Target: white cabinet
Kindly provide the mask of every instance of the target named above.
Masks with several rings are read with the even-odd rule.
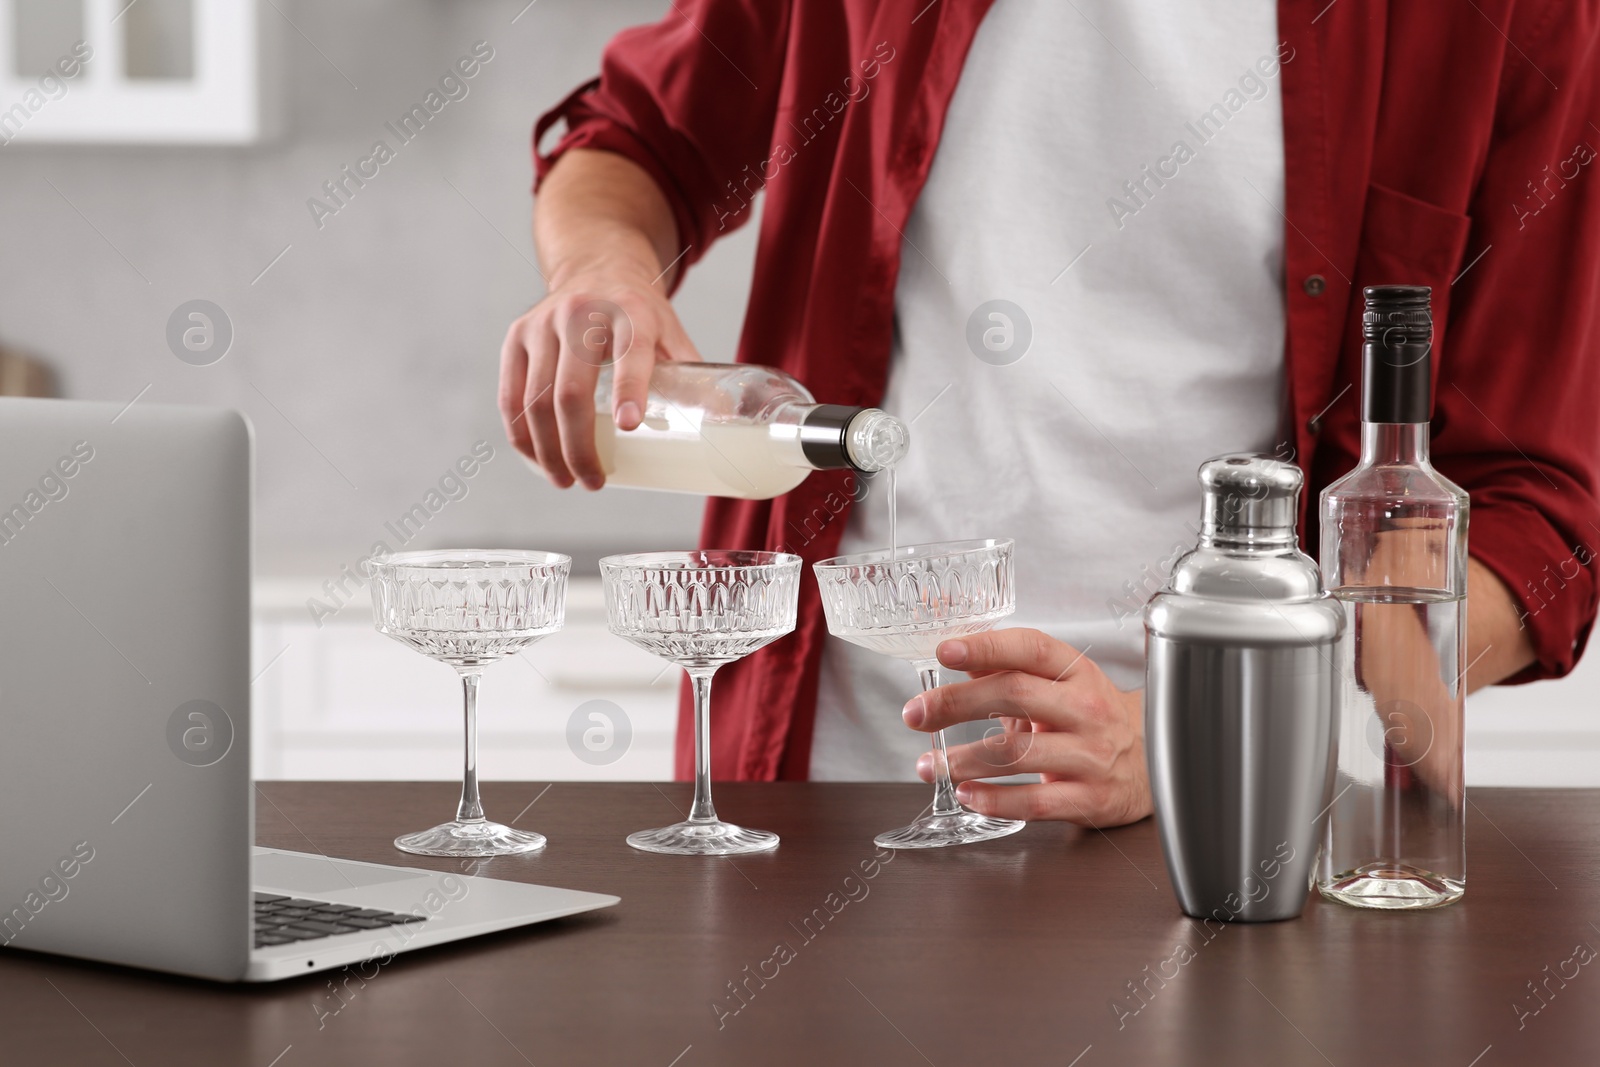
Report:
[[[1467,697],[1465,771],[1468,786],[1492,786],[1600,788],[1600,644],[1592,639],[1586,656],[1567,678],[1521,686],[1489,687]]]
[[[273,65],[264,58],[277,34],[271,3],[237,0],[0,0],[0,144],[81,142],[100,143],[251,144],[269,135],[276,115],[266,77]]]
[[[462,752],[461,687],[455,672],[375,632],[364,591],[318,627],[305,601],[325,596],[314,581],[265,581],[257,583],[254,661],[252,761],[257,777],[271,779],[454,779],[460,776]],[[680,671],[612,636],[606,629],[599,581],[583,578],[570,586],[565,629],[488,670],[481,681],[479,708],[479,774],[486,780],[669,780]]]
[[[272,779],[455,779],[461,771],[461,690],[453,672],[374,632],[364,590],[319,627],[305,601],[325,595],[316,581],[266,581],[257,584],[252,764],[258,777]],[[680,671],[608,634],[598,580],[581,578],[571,583],[565,629],[485,673],[480,696],[480,774],[487,780],[670,780]],[[1600,651],[1593,650],[1570,678],[1527,686],[1491,688],[1468,698],[1466,767],[1469,786],[1600,786]]]

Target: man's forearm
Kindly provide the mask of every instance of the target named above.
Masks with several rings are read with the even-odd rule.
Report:
[[[676,225],[668,202],[648,172],[617,153],[574,148],[561,157],[543,182],[534,209],[534,240],[550,291],[558,289],[571,273],[598,266],[615,271],[645,272],[645,282],[659,275],[660,284],[670,289],[677,266],[663,275],[663,268],[678,258]]]
[[[1535,662],[1536,656],[1530,635],[1522,623],[1518,603],[1502,581],[1477,559],[1469,559],[1468,591],[1467,692],[1502,681]]]

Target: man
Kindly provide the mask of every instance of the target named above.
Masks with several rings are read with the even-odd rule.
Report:
[[[1194,535],[1195,469],[1205,457],[1231,449],[1292,455],[1309,472],[1307,500],[1354,464],[1358,449],[1360,287],[1402,281],[1433,286],[1438,379],[1435,387],[1434,462],[1470,493],[1469,687],[1566,674],[1580,654],[1596,612],[1600,187],[1595,0],[1498,0],[1447,8],[1375,0],[1094,3],[684,0],[657,24],[621,33],[606,50],[601,74],[541,119],[534,136],[541,185],[534,230],[550,293],[510,328],[503,353],[500,405],[511,440],[559,485],[599,488],[605,476],[593,452],[594,359],[580,352],[573,316],[613,319],[618,358],[615,421],[636,425],[650,369],[658,359],[699,359],[666,300],[681,273],[765,193],[760,247],[739,356],[794,373],[828,403],[881,404],[913,421],[913,445],[901,475],[901,542],[990,535],[1018,540],[1019,624],[941,646],[940,661],[970,677],[905,704],[905,724],[924,732],[965,721],[1006,723],[1006,733],[952,750],[962,798],[977,811],[1110,826],[1151,810],[1142,744],[1139,605]],[[785,779],[930,774],[925,740],[891,715],[911,687],[904,666],[828,641],[812,584],[795,633],[720,674],[713,762],[720,776]],[[887,542],[882,506],[847,475],[820,474],[771,503],[711,500],[702,541],[719,547],[788,548],[810,560]],[[1042,775],[1033,785],[974,780],[1014,770]],[[539,138],[559,118],[568,131],[548,156]],[[1317,545],[1315,506],[1303,513],[1303,543]]]

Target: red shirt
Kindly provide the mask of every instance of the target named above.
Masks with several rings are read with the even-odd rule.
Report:
[[[1433,456],[1439,470],[1471,493],[1469,551],[1502,579],[1520,601],[1539,661],[1512,681],[1566,674],[1580,653],[1596,615],[1600,498],[1600,315],[1600,107],[1596,107],[1600,0],[1486,0],[1447,5],[1359,0],[1278,0],[1286,185],[1287,413],[1283,437],[1309,475],[1302,506],[1355,463],[1359,451],[1360,287],[1404,282],[1432,285],[1436,338]],[[739,359],[782,367],[831,404],[876,405],[885,394],[902,232],[927,175],[966,54],[990,0],[828,0],[678,0],[662,22],[621,32],[605,50],[601,74],[538,120],[534,148],[541,179],[559,153],[575,145],[620,152],[650,172],[672,205],[687,266],[748,217],[756,192],[766,197]],[[717,674],[712,763],[717,778],[806,778],[825,628],[814,579],[806,567],[796,632]],[[775,501],[710,500],[701,544],[794,551],[810,563],[836,553],[852,501],[850,474],[823,471]],[[687,701],[680,710],[677,773],[690,776],[693,734]],[[549,155],[538,154],[538,139],[561,117],[569,129]],[[1315,508],[1303,514],[1304,544],[1317,546]]]

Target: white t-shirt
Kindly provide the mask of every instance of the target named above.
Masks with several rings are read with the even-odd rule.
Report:
[[[899,543],[1008,536],[1016,541],[1017,611],[1008,624],[1039,627],[1091,656],[1120,688],[1142,685],[1142,603],[1160,586],[1175,555],[1196,541],[1200,496],[1195,471],[1204,459],[1227,451],[1273,450],[1280,406],[1284,351],[1284,169],[1276,12],[1268,1],[997,0],[975,36],[925,188],[907,223],[896,295],[896,329],[885,409],[911,422],[912,447],[899,472]],[[898,711],[919,686],[911,666],[829,638],[823,660],[811,776],[823,780],[911,779],[929,736],[905,728]],[[878,483],[851,513],[841,552],[877,549],[889,543],[885,488]]]

